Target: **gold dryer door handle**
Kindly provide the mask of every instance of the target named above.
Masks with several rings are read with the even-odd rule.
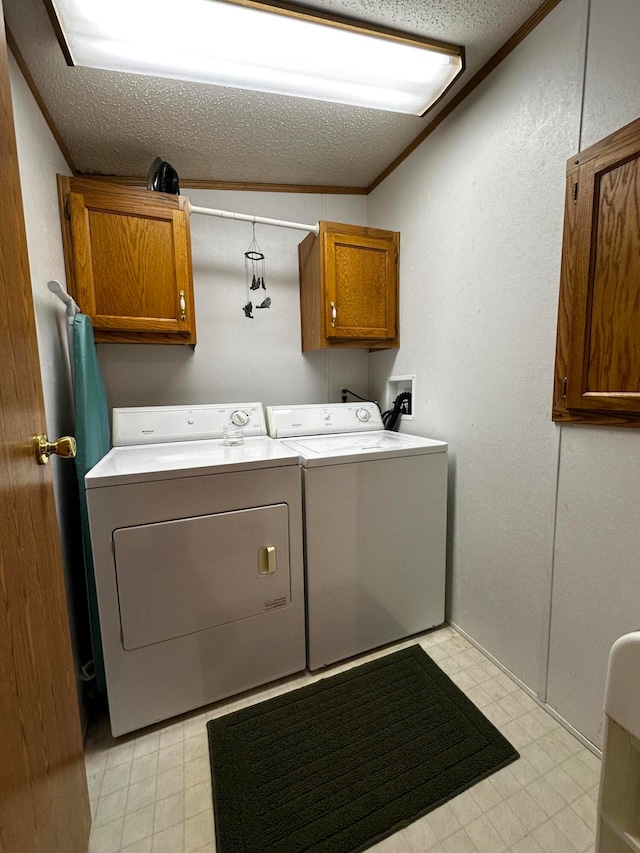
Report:
[[[258,549],[258,575],[266,575],[273,574],[276,570],[277,566],[276,561],[276,546],[266,546]]]
[[[49,442],[48,438],[46,434],[40,434],[34,437],[34,442],[38,464],[47,464],[50,456],[54,454],[67,458],[74,458],[77,453],[77,444],[75,438],[71,436],[64,436],[53,442]]]

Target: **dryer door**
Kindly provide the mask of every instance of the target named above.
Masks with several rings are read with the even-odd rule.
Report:
[[[289,606],[291,594],[288,534],[288,508],[285,503],[270,506],[227,512],[116,529],[113,537],[123,648],[130,650],[261,614]]]

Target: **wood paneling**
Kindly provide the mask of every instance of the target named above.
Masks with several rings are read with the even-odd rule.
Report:
[[[573,202],[574,188],[577,184],[577,165],[572,163],[567,172],[565,192],[566,201],[565,205],[561,268],[561,283],[559,296],[554,385],[553,420],[562,420],[566,413],[566,386],[569,361],[569,347],[571,331],[571,311],[573,300],[575,273],[574,266],[577,254],[572,249],[576,239],[576,206]]]
[[[392,236],[384,240],[342,235],[334,233],[326,235],[326,263],[327,299],[338,307],[335,325],[328,324],[326,328],[327,339],[351,338],[387,339],[395,337],[395,289],[393,285],[395,269],[394,258],[395,244]]]
[[[557,339],[553,418],[558,421],[631,426],[640,426],[640,118],[573,158],[568,162]]]
[[[31,436],[46,429],[13,118],[5,36],[0,19],[0,180],[4,191],[0,195],[0,298],[4,307],[0,314],[0,551],[0,710],[3,731],[0,737],[0,849],[5,853],[86,853],[90,826],[90,815],[77,700],[50,469],[36,464]]]
[[[97,210],[89,210],[88,215],[94,278],[95,310],[96,315],[120,315],[135,317],[175,318],[173,259],[173,221],[121,215]],[[118,283],[117,289],[110,285],[115,279]]]
[[[69,291],[81,308],[91,318],[97,342],[118,342],[195,344],[195,318],[189,225],[189,202],[184,197],[119,186],[94,180],[58,177],[66,263],[70,273],[68,281]],[[180,307],[181,292],[185,303],[184,318]]]
[[[298,252],[300,279],[300,309],[302,352],[319,349],[322,345],[323,318],[321,308],[321,297],[324,287],[324,266],[320,260],[320,241],[313,233],[309,233],[299,245]]]
[[[598,200],[596,242],[592,289],[588,351],[587,390],[640,394],[640,242],[640,170],[637,158],[610,170],[600,178]]]
[[[358,187],[327,185],[288,184],[270,183],[221,181],[202,179],[186,179],[180,178],[180,189],[201,189],[231,191],[277,192],[290,193],[329,194],[365,195],[369,192],[366,187]],[[141,187],[147,187],[147,178],[132,176],[111,176],[95,175],[94,177],[105,183],[114,183],[122,186]]]
[[[57,39],[66,62],[71,67],[75,66],[70,50],[63,32],[56,12],[51,1],[52,0],[43,0],[44,5],[51,23],[54,32]]]
[[[376,229],[321,221],[319,237],[310,234],[301,243],[299,249],[302,339],[303,351],[321,348],[391,348],[399,345],[398,324],[398,269],[399,233]],[[331,303],[335,306],[335,321],[332,327],[333,311]]]

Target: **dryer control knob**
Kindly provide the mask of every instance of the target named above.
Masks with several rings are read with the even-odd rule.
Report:
[[[361,423],[365,423],[369,421],[371,416],[369,410],[362,408],[358,408],[356,411],[356,416]]]
[[[250,416],[246,411],[242,410],[237,410],[232,413],[231,417],[231,421],[238,426],[245,426],[249,422]]]

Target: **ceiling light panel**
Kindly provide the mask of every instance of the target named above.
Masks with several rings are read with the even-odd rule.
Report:
[[[432,46],[410,36],[380,34],[354,24],[314,18],[311,12],[295,12],[266,8],[261,4],[243,0],[240,4],[215,0],[50,0],[74,65],[178,79],[421,115],[439,98],[463,68],[463,49],[438,43]]]

